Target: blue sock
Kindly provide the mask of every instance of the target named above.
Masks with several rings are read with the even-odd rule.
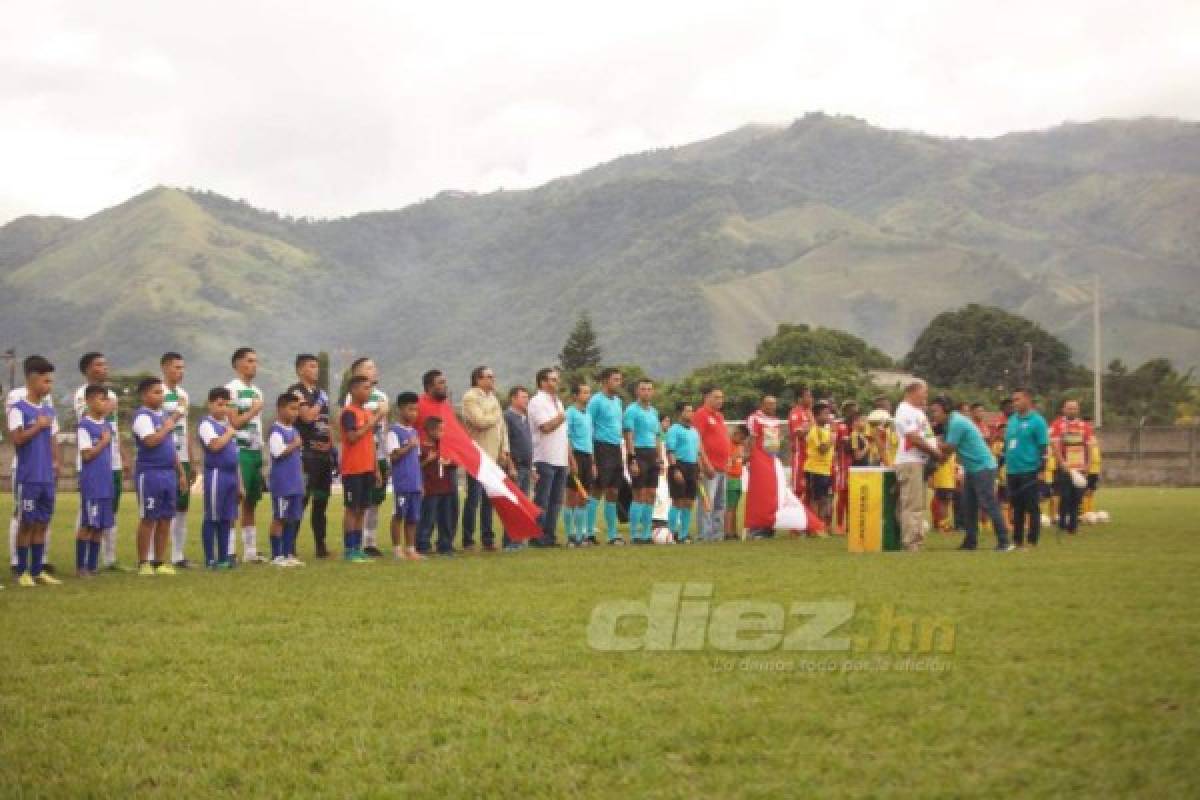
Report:
[[[618,526],[618,511],[616,501],[606,501],[604,512],[606,529],[609,541],[619,538],[620,534]]]
[[[573,509],[575,536],[577,541],[582,541],[586,534],[586,509],[582,506]]]
[[[691,525],[693,514],[693,510],[689,508],[680,509],[680,526],[681,530],[680,539],[687,539],[690,534]]]
[[[350,533],[351,550],[356,553],[361,551],[363,539],[363,531],[356,529]]]
[[[596,525],[598,506],[598,500],[594,497],[589,497],[586,507],[585,516],[585,536],[592,537],[596,536]]]
[[[76,538],[76,567],[77,571],[87,570],[87,557],[88,541]]]
[[[217,560],[221,562],[226,562],[229,560],[228,547],[228,541],[231,523],[223,520],[214,523],[216,534],[216,544]]]
[[[41,575],[44,558],[45,545],[36,543],[31,545],[31,574],[35,577]]]
[[[631,540],[636,540],[640,539],[641,514],[642,503],[634,501],[630,504],[628,514],[630,536]]]
[[[295,557],[295,546],[299,525],[299,521],[290,521],[285,524],[283,532],[283,555],[286,557]]]
[[[99,555],[101,547],[101,543],[98,539],[94,539],[88,542],[87,555],[87,568],[91,571],[95,572],[98,568]]]
[[[270,542],[272,559],[278,558],[282,556],[282,534],[269,536]]]
[[[652,524],[653,507],[649,504],[645,503],[638,503],[637,528],[637,537],[641,539],[646,539],[650,538],[650,531]]]
[[[202,529],[201,533],[205,562],[206,565],[215,562],[215,557],[216,522],[206,519],[202,523]]]
[[[29,564],[29,546],[17,546],[17,562],[18,572],[22,574],[28,572]]]
[[[681,515],[681,509],[672,505],[668,514],[668,529],[674,534],[678,535],[679,531],[679,523]]]

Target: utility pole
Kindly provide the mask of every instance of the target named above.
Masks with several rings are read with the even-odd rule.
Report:
[[[1032,385],[1032,370],[1033,350],[1032,343],[1024,342],[1023,377],[1023,385],[1029,389]]]
[[[1103,368],[1101,350],[1100,306],[1100,287],[1098,274],[1093,274],[1093,305],[1092,312],[1093,334],[1094,392],[1094,422],[1096,430],[1102,428],[1103,422]]]

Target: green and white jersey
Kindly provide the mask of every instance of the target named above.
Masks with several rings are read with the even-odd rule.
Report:
[[[388,429],[388,419],[386,413],[377,424],[374,435],[377,458],[381,461],[386,460],[385,449],[386,443],[385,441]],[[388,400],[386,392],[376,386],[364,406],[365,409],[373,413],[381,407],[388,408]],[[352,402],[352,396],[348,393],[343,403],[343,407],[349,406]]]
[[[183,463],[189,463],[189,451],[187,431],[187,411],[190,405],[188,393],[180,386],[171,388],[164,385],[165,391],[164,402],[162,408],[163,412],[168,415],[178,410],[183,412],[184,416],[178,421],[174,429],[175,448],[179,461]]]
[[[117,405],[117,394],[110,388],[107,394],[113,406],[113,410],[106,418],[112,432],[112,441],[110,446],[111,458],[111,463],[113,471],[121,470],[123,465],[119,443]],[[76,416],[76,426],[87,415],[87,405],[85,395],[87,383],[76,390],[73,400],[73,405]],[[81,456],[77,454],[77,469],[81,468],[82,463]]]
[[[255,400],[263,401],[263,395],[260,389],[239,379],[235,379],[226,384],[225,388],[229,390],[234,406],[240,415],[247,412]],[[263,436],[262,421],[261,412],[246,422],[244,427],[238,430],[234,437],[240,449],[244,450],[261,451],[263,444]]]

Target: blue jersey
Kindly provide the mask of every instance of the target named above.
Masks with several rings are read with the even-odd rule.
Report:
[[[268,440],[268,446],[272,456],[272,462],[268,480],[268,491],[276,497],[305,495],[305,488],[301,462],[301,451],[298,449],[284,455],[276,455],[276,451],[281,451],[296,441],[299,435],[295,428],[275,422],[271,428]]]
[[[667,433],[665,443],[667,450],[675,455],[677,461],[690,464],[697,463],[699,455],[699,434],[694,427],[675,423],[670,428]]]
[[[593,450],[593,437],[594,433],[592,419],[586,411],[579,410],[576,406],[572,405],[567,409],[565,414],[566,418],[568,441],[573,451],[591,454]]]
[[[53,425],[40,431],[31,439],[16,448],[16,467],[15,480],[19,483],[54,483],[53,462],[54,434],[57,430],[56,415],[54,409],[47,405],[33,405],[23,398],[12,406],[8,415],[8,426],[11,431],[17,428],[27,429],[33,427],[39,417],[47,417],[55,421]]]
[[[624,430],[633,432],[634,448],[653,448],[657,446],[660,429],[659,415],[656,409],[652,406],[644,408],[638,403],[634,403],[627,408],[624,415]]]
[[[135,412],[133,419],[134,437],[137,450],[136,454],[135,473],[147,470],[174,469],[176,462],[175,440],[173,435],[165,436],[157,445],[151,446],[145,443],[145,438],[153,432],[161,430],[164,425],[165,415],[160,411],[155,411],[143,406]]]
[[[89,500],[111,499],[113,495],[112,456],[112,447],[105,447],[90,461],[81,461],[79,477],[79,489],[82,496]],[[101,439],[105,432],[111,433],[110,423],[106,420],[94,420],[86,415],[80,420],[77,430],[77,443],[81,451],[95,446]]]
[[[228,426],[208,416],[198,425],[197,434],[204,449],[204,464],[207,470],[236,471],[239,467],[239,454],[235,436],[231,437],[227,442],[224,447],[214,452],[207,447],[208,442],[223,435],[228,430]]]
[[[392,475],[393,491],[397,496],[422,491],[422,477],[420,461],[420,447],[413,447],[392,464]],[[416,429],[396,423],[391,426],[387,441],[387,450],[390,457],[391,451],[419,438]]]
[[[622,437],[622,402],[619,396],[609,397],[601,392],[592,396],[587,406],[587,414],[592,423],[594,441],[614,445],[620,445]]]

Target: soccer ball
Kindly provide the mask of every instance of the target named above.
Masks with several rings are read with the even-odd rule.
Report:
[[[1087,524],[1096,524],[1097,520],[1097,515],[1093,512],[1086,512],[1081,515],[1082,521]]]
[[[1052,523],[1051,517],[1048,515],[1041,515],[1041,526],[1045,527],[1049,527]]]
[[[674,544],[675,542],[674,536],[668,528],[659,526],[652,531],[652,541],[656,544]]]
[[[1095,514],[1098,523],[1106,523],[1110,522],[1110,516],[1109,512],[1105,511],[1096,511]]]

